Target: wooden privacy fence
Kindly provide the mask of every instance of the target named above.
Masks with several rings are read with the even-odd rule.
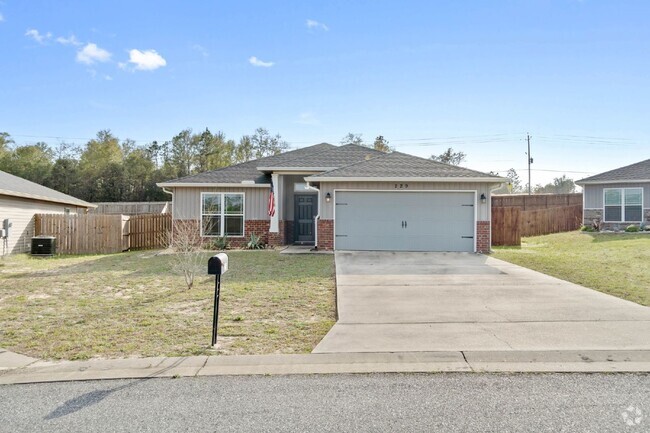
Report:
[[[576,230],[580,227],[582,220],[582,205],[575,205],[571,206],[555,207],[545,209],[524,211],[517,207],[492,207],[492,246],[504,245],[513,246],[521,245],[521,237],[542,235]]]
[[[577,205],[582,205],[582,193],[572,193],[570,194],[537,194],[533,195],[521,194],[491,195],[492,207],[517,207],[525,211],[529,210],[546,209],[556,207],[563,207]]]
[[[171,214],[154,214],[152,215],[143,215],[131,216],[129,219],[129,246],[131,250],[148,249],[152,249],[166,246],[167,238],[172,226],[172,219]]]
[[[88,214],[84,215],[66,214],[36,214],[34,220],[36,236],[43,235],[56,237],[57,253],[64,254],[100,254],[121,252],[131,249],[161,248],[165,246],[163,242],[171,228],[171,214],[140,215],[131,217],[123,215],[106,215]]]

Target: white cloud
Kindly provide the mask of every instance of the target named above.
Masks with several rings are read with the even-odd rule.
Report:
[[[326,24],[318,22],[318,21],[310,19],[306,19],[306,26],[310,29],[321,29],[325,31],[329,31],[329,27]]]
[[[198,52],[205,58],[209,57],[209,53],[207,49],[204,47],[198,44],[194,44],[191,48],[193,50]]]
[[[321,123],[319,121],[312,112],[304,112],[299,114],[299,117],[297,122],[298,124],[307,125],[317,125]]]
[[[72,35],[67,38],[63,37],[57,37],[55,41],[63,45],[71,45],[78,46],[82,45],[82,43],[76,39],[77,38],[73,35]]]
[[[2,13],[0,13],[0,22],[6,21],[5,20],[5,19]]]
[[[24,35],[31,38],[40,44],[44,44],[45,43],[47,39],[51,38],[52,34],[49,32],[45,34],[41,34],[38,30],[34,29],[28,29]]]
[[[167,62],[163,57],[154,50],[148,50],[142,51],[135,49],[129,50],[129,62],[134,64],[136,70],[154,70],[166,66]],[[123,64],[117,64],[121,68],[123,69],[127,66]]]
[[[81,63],[88,64],[93,64],[97,62],[106,62],[110,60],[112,54],[106,50],[99,48],[96,44],[92,43],[87,43],[82,49],[77,52],[76,60]]]
[[[108,81],[112,81],[113,79],[110,75],[106,75],[105,74],[104,79]]]
[[[257,67],[270,67],[274,65],[274,62],[266,62],[261,60],[254,56],[253,56],[249,58],[249,63],[254,66]]]

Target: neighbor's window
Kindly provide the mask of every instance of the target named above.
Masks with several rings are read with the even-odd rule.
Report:
[[[243,236],[244,232],[244,193],[202,193],[202,236]]]
[[[642,221],[642,216],[643,212],[642,207],[643,188],[612,188],[610,189],[605,189],[604,195],[605,221],[610,222],[638,222]]]

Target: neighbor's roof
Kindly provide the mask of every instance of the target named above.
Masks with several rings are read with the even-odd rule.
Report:
[[[261,165],[276,165],[281,166],[289,161],[314,154],[337,148],[329,143],[321,143],[315,145],[283,153],[278,155],[266,157],[214,170],[159,183],[157,185],[163,187],[192,186],[202,184],[211,184],[215,185],[224,184],[242,184],[242,182],[254,182],[254,185],[263,186],[269,186],[271,177],[259,171],[257,167]]]
[[[351,165],[308,177],[306,181],[321,181],[382,180],[438,181],[443,180],[467,182],[471,181],[486,182],[502,182],[506,180],[498,176],[477,171],[398,152],[386,154]]]
[[[612,170],[579,180],[575,183],[580,185],[584,184],[607,183],[618,183],[641,182],[650,182],[650,159]]]
[[[88,208],[94,208],[98,206],[87,202],[22,178],[0,170],[0,195],[5,195],[44,201],[73,205]]]

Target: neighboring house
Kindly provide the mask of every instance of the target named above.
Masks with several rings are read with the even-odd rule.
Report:
[[[621,230],[631,224],[650,224],[650,159],[599,174],[578,181],[575,183],[583,187],[583,224],[590,225],[595,221],[601,222],[602,228],[610,230]]]
[[[8,220],[11,224],[6,239],[0,240],[0,253],[7,254],[30,251],[31,239],[34,235],[34,215],[40,213],[74,213],[95,207],[95,205],[19,177],[0,171],[0,228],[3,228],[3,221]]]
[[[358,145],[335,146],[323,142],[316,145],[158,184],[172,195],[174,224],[194,224],[204,238],[227,236],[233,245],[243,245],[251,233],[259,235],[271,245],[299,244],[314,245],[321,249],[411,251],[450,251],[487,252],[490,248],[490,192],[505,182],[504,178],[397,152],[384,153]]]

